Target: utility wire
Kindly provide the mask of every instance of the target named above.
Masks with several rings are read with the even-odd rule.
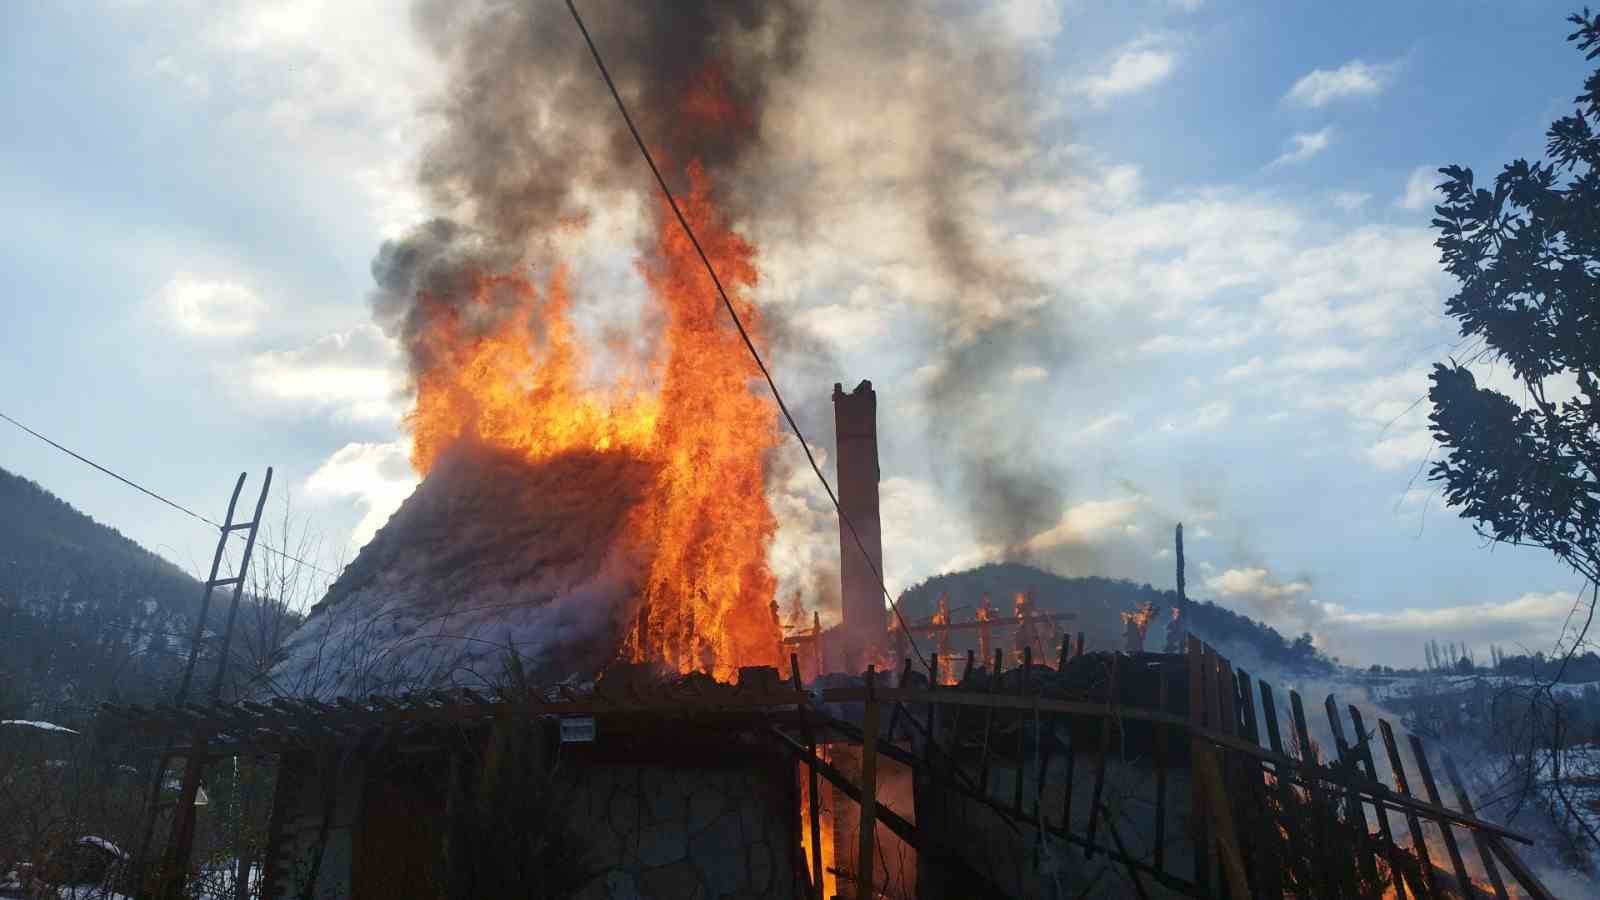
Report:
[[[580,31],[628,129],[681,227],[693,246],[742,340],[758,367],[792,432],[798,440],[812,470],[820,481],[839,517],[844,523],[872,573],[919,661],[932,672],[931,665],[921,653],[915,638],[855,527],[843,510],[835,493],[816,461],[805,438],[782,396],[769,370],[755,346],[712,265],[636,127],[595,43],[575,5],[574,0],[565,1]]]
[[[0,417],[30,435],[107,475],[188,516],[217,529],[222,530],[222,525],[145,487],[114,471],[97,463],[25,425],[0,411]],[[260,541],[262,548],[285,559],[307,567],[329,577],[335,577],[335,573]],[[244,535],[235,532],[234,536],[244,541]]]

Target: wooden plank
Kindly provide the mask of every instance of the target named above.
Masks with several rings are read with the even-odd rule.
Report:
[[[1191,634],[1186,636],[1186,660],[1188,672],[1191,778],[1191,806],[1190,829],[1194,850],[1194,881],[1204,891],[1209,891],[1209,876],[1213,858],[1213,850],[1206,828],[1206,821],[1209,814],[1206,789],[1201,779],[1195,772],[1200,765],[1199,759],[1204,747],[1198,731],[1206,726],[1206,675],[1204,647],[1197,637]]]
[[[1099,812],[1102,798],[1113,727],[1116,723],[1115,715],[1120,706],[1118,699],[1119,675],[1121,654],[1112,654],[1106,694],[1106,709],[1101,721],[1101,735],[1086,835],[1089,845],[1085,847],[1085,859],[1092,857]]]
[[[1504,842],[1498,835],[1488,835],[1486,840],[1522,888],[1535,900],[1555,900],[1555,897],[1536,875]]]
[[[1419,819],[1414,811],[1406,810],[1406,816],[1412,842],[1412,852],[1420,861],[1422,871],[1420,889],[1425,898],[1431,898],[1437,894],[1437,888],[1433,880],[1433,868]],[[1404,796],[1412,796],[1404,765],[1391,726],[1381,717],[1378,721],[1380,734],[1384,743],[1398,792]]]
[[[1387,811],[1383,804],[1374,802],[1374,806],[1379,836],[1389,865],[1391,882],[1395,890],[1396,900],[1405,900],[1405,888],[1404,869],[1390,828]],[[1354,704],[1347,706],[1355,731],[1356,742],[1354,750],[1366,776],[1374,782],[1378,778],[1371,750],[1371,733],[1366,730],[1361,712]]]
[[[1443,836],[1457,882],[1461,892],[1470,896],[1472,884],[1453,832],[1448,822],[1437,822]],[[1440,796],[1423,743],[1419,737],[1412,733],[1409,740],[1423,784],[1430,802],[1443,805]]]
[[[822,867],[819,782],[816,767],[807,765],[808,793],[810,868],[812,880],[813,900],[824,900],[824,875]],[[802,736],[806,743],[807,752],[811,758],[816,759],[816,747],[815,732],[810,723],[810,717],[801,705],[801,720]],[[797,654],[791,653],[790,657],[793,689],[800,695],[804,692]]]
[[[985,719],[979,768],[978,784],[980,793],[987,797],[989,764],[991,739],[995,706],[985,709]],[[993,667],[990,671],[990,679],[987,692],[992,695],[998,694],[1002,662],[1002,651],[996,648],[993,659]]]
[[[1167,780],[1168,729],[1164,725],[1153,724],[1154,746],[1154,762],[1156,770],[1156,791],[1154,833],[1154,865],[1159,870],[1164,869],[1164,856]],[[1157,710],[1165,712],[1169,704],[1170,676],[1164,668],[1158,671],[1158,685]]]
[[[1301,830],[1289,768],[1276,762],[1273,769],[1275,788],[1281,811],[1279,822],[1284,831],[1289,866],[1301,890],[1311,895],[1313,891],[1311,875],[1305,863],[1309,858],[1304,837]],[[1284,755],[1284,749],[1273,689],[1267,680],[1258,680],[1263,719],[1270,747],[1275,754]]]
[[[1251,862],[1256,873],[1255,896],[1282,897],[1283,865],[1286,859],[1282,836],[1272,815],[1265,784],[1265,767],[1260,760],[1240,754],[1237,763],[1243,788],[1249,798],[1251,812],[1248,830],[1253,837]],[[1234,673],[1241,736],[1255,745],[1260,737],[1254,702],[1254,680],[1249,673],[1241,668]]]
[[[1347,790],[1346,803],[1346,814],[1352,827],[1359,828],[1358,860],[1365,882],[1375,887],[1379,882],[1375,859],[1372,849],[1362,797],[1357,788],[1351,787]],[[1325,711],[1335,743],[1340,764],[1355,770],[1357,762],[1346,736],[1340,711],[1332,693],[1325,697]]]
[[[1238,681],[1240,709],[1243,726],[1242,736],[1248,739],[1251,743],[1259,744],[1260,737],[1253,696],[1254,692],[1253,688],[1254,682],[1250,674],[1241,668],[1237,672],[1236,676]]]
[[[1027,755],[1026,751],[1027,715],[1025,711],[1017,715],[1017,759],[1012,808],[1020,812],[1022,808]],[[1032,664],[1032,648],[1025,646],[1023,650],[1022,675],[1019,692],[1022,697],[1028,695]]]
[[[879,726],[879,704],[872,694],[875,680],[875,667],[869,664],[866,675],[868,694],[863,713],[863,732],[866,738],[862,743],[860,814],[858,828],[858,849],[856,870],[857,900],[876,900],[873,884],[874,843],[877,819],[876,774],[877,739]]]
[[[1203,784],[1210,801],[1209,805],[1216,829],[1216,840],[1222,861],[1222,867],[1230,897],[1236,900],[1251,897],[1228,798],[1225,793],[1215,748],[1202,747],[1195,768],[1196,780]]]
[[[1476,831],[1470,831],[1478,850],[1480,859],[1494,889],[1497,900],[1508,900],[1506,889],[1493,853],[1483,835]],[[1475,815],[1472,803],[1452,758],[1447,752],[1441,751],[1441,760],[1455,793],[1458,805],[1462,811],[1470,815]]]

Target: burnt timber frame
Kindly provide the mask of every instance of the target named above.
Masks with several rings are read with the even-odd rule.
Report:
[[[1271,685],[1260,681],[1261,706],[1249,698],[1252,679],[1193,637],[1184,656],[1194,703],[1186,715],[1169,710],[1167,692],[1151,706],[1135,704],[1106,685],[1093,697],[1046,696],[1041,677],[990,677],[985,691],[960,686],[881,687],[874,678],[862,686],[804,690],[794,656],[788,680],[767,668],[765,676],[703,690],[541,691],[485,697],[464,689],[326,702],[284,699],[268,704],[102,708],[112,729],[158,737],[206,735],[206,742],[171,751],[213,757],[244,750],[274,752],[347,743],[358,735],[432,723],[462,723],[512,717],[585,715],[623,727],[646,720],[688,720],[699,726],[736,725],[762,731],[805,767],[811,785],[826,779],[859,806],[864,844],[879,822],[914,849],[948,865],[950,874],[987,895],[1006,896],[993,882],[894,809],[876,800],[875,766],[863,765],[859,782],[823,760],[815,750],[823,735],[862,747],[864,762],[879,755],[913,767],[943,790],[980,804],[1006,823],[1020,842],[1036,830],[1127,869],[1137,891],[1143,878],[1192,897],[1282,896],[1321,883],[1353,883],[1369,866],[1402,897],[1436,897],[1446,881],[1456,896],[1503,896],[1509,881],[1537,900],[1553,896],[1510,847],[1531,840],[1477,816],[1451,759],[1438,754],[1459,808],[1451,808],[1432,784],[1424,797],[1412,794],[1402,761],[1394,787],[1380,781],[1371,765],[1374,734],[1351,709],[1353,731],[1346,731],[1336,704],[1324,703],[1341,751],[1332,763],[1308,753],[1304,708],[1293,691],[1295,747],[1285,753]],[[1005,757],[1026,741],[995,741],[996,712],[1039,722],[1032,739],[1057,753],[1093,755],[1092,774],[1101,770],[1114,742],[1108,737],[1137,722],[1150,727],[1160,752],[1153,754],[1161,815],[1174,813],[1165,801],[1167,776],[1187,755],[1197,803],[1196,872],[1175,873],[1159,853],[1140,857],[1129,853],[1107,809],[1091,809],[1087,828],[1035,805],[1033,811],[989,791],[990,765],[1010,762],[1023,779],[1023,756]],[[1387,832],[1389,812],[1432,825],[1451,838],[1450,870],[1437,868],[1422,853],[1399,846]],[[961,762],[960,713],[969,707],[985,710],[978,772]],[[1306,838],[1336,832],[1357,837],[1358,852],[1339,861],[1310,858]],[[1471,849],[1493,888],[1460,884]],[[1409,746],[1426,783],[1433,780],[1428,747],[1414,736]],[[1087,722],[1094,738],[1080,748],[1069,737],[1072,722]],[[811,814],[812,872],[820,867],[817,817]],[[1399,756],[1391,725],[1378,721],[1386,752]],[[870,869],[858,875],[855,896],[873,896]],[[897,739],[875,723],[908,722]],[[1158,662],[1163,689],[1174,663]],[[839,713],[859,705],[858,725]],[[1108,669],[1120,661],[1140,658],[1108,653]],[[950,713],[946,726],[935,727],[937,710]],[[1470,845],[1455,841],[1457,828],[1468,831]],[[926,726],[912,711],[920,706],[928,711]],[[1264,730],[1271,747],[1258,744]]]

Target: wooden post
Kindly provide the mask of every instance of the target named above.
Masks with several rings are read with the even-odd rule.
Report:
[[[1194,775],[1209,796],[1211,811],[1216,823],[1217,841],[1230,897],[1243,898],[1251,896],[1228,800],[1223,785],[1215,749],[1203,745],[1197,757]]]
[[[1155,869],[1163,871],[1165,835],[1165,809],[1167,778],[1167,755],[1168,729],[1162,724],[1153,724],[1154,750],[1154,763],[1156,770],[1156,792],[1153,851]],[[1168,711],[1169,673],[1163,668],[1158,671],[1158,694],[1156,708],[1158,712],[1164,713]]]
[[[1097,821],[1100,809],[1113,728],[1116,724],[1115,716],[1118,706],[1118,679],[1121,654],[1112,653],[1108,678],[1105,713],[1102,722],[1099,751],[1090,807],[1090,815],[1086,834],[1085,859],[1093,857]]]
[[[1421,892],[1429,899],[1438,893],[1433,881],[1433,870],[1421,824],[1415,812],[1408,810],[1406,814],[1413,849],[1421,864]],[[1390,763],[1397,790],[1405,797],[1412,797],[1402,758],[1390,725],[1386,720],[1379,719],[1379,728]]]
[[[819,678],[826,672],[819,612],[814,610],[812,635],[816,665],[815,676]]]
[[[1080,630],[1077,634],[1076,649],[1073,657],[1081,657],[1086,652],[1085,633]]]
[[[1275,764],[1274,774],[1279,803],[1282,810],[1281,824],[1286,833],[1287,857],[1302,891],[1311,891],[1311,877],[1309,869],[1309,855],[1299,825],[1294,806],[1295,799],[1292,784],[1292,773]],[[1274,693],[1269,683],[1263,679],[1258,681],[1260,695],[1262,703],[1262,716],[1266,727],[1270,750],[1277,754],[1285,755],[1281,734],[1279,717],[1276,710]]]
[[[1353,786],[1347,790],[1346,799],[1347,815],[1352,827],[1359,827],[1361,844],[1358,848],[1359,863],[1364,877],[1369,884],[1375,885],[1379,882],[1374,856],[1372,852],[1363,802],[1359,789]],[[1330,692],[1325,699],[1325,709],[1341,766],[1352,772],[1356,770],[1356,759],[1347,740],[1341,716],[1334,697]]]
[[[164,900],[181,900],[184,896],[189,864],[191,860],[195,827],[195,801],[206,761],[205,752],[209,737],[204,731],[197,731],[192,738],[192,745],[186,760],[178,798],[174,810],[172,826],[163,864],[158,896]]]
[[[1191,780],[1191,818],[1190,827],[1194,850],[1194,864],[1195,882],[1204,890],[1209,890],[1210,873],[1213,857],[1213,851],[1206,827],[1207,811],[1207,792],[1198,771],[1203,745],[1196,732],[1192,732],[1190,740]],[[1189,684],[1189,723],[1194,730],[1206,728],[1206,676],[1203,643],[1191,634],[1186,639],[1186,656]]]
[[[991,735],[994,716],[994,707],[985,708],[985,720],[981,753],[978,789],[980,795],[987,799],[988,769]],[[999,688],[1003,651],[995,649],[988,693],[996,693]]]
[[[873,866],[876,819],[876,761],[879,723],[879,706],[874,694],[875,667],[869,664],[866,674],[867,697],[863,715],[863,732],[861,790],[858,851],[856,868],[857,888],[857,900],[876,900],[873,888]]]
[[[1396,892],[1396,900],[1405,900],[1406,894],[1404,871],[1390,827],[1387,811],[1382,803],[1375,800],[1374,804],[1377,822],[1379,837],[1385,849],[1385,856],[1389,864],[1391,880]],[[1366,729],[1361,711],[1353,703],[1347,707],[1356,733],[1355,753],[1368,780],[1380,781],[1377,775],[1371,750],[1371,735]]]
[[[1482,834],[1474,829],[1471,833],[1487,874],[1494,889],[1497,900],[1508,900],[1507,892],[1491,849]],[[1451,757],[1448,753],[1441,751],[1441,758],[1447,777],[1451,783],[1462,812],[1470,816],[1476,815],[1463,783]]]
[[[1022,809],[1025,774],[1027,717],[1025,712],[1019,712],[1017,718],[1017,764],[1013,804],[1013,809],[1019,813]],[[1024,645],[1020,695],[1026,696],[1028,690],[1032,664],[1032,648]]]
[[[813,900],[824,900],[824,876],[820,843],[820,804],[818,774],[812,762],[817,758],[815,736],[810,724],[810,718],[806,711],[806,705],[803,700],[800,706],[802,730],[809,756],[806,766],[808,777],[808,793],[811,869],[813,884]],[[791,664],[793,685],[797,693],[803,692],[800,669],[797,654],[791,654]]]
[[[1441,831],[1461,893],[1470,894],[1473,887],[1449,821],[1441,820],[1436,823]],[[1436,805],[1443,805],[1426,753],[1425,748],[1420,738],[1413,734],[1409,739],[1424,787],[1429,801]]]

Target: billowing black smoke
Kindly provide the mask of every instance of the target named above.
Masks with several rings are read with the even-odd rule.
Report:
[[[898,260],[936,295],[911,316],[920,330],[895,348],[916,347],[929,375],[920,383],[935,474],[944,488],[957,494],[980,542],[1024,557],[1026,540],[1060,520],[1065,490],[1063,470],[1043,453],[1038,414],[1021,400],[1014,372],[1033,365],[1059,371],[1063,342],[1046,309],[1054,300],[992,229],[992,196],[1035,155],[1036,98],[1016,39],[988,25],[981,8],[956,4],[858,4],[763,0],[650,3],[586,0],[578,5],[639,128],[676,190],[691,160],[706,168],[719,210],[757,238],[759,251],[802,259],[822,247],[824,264],[843,268],[872,254],[859,245],[829,245],[841,216],[867,215],[914,247]],[[458,302],[474,274],[543,266],[565,229],[624,199],[656,211],[654,186],[564,4],[553,0],[421,0],[414,8],[415,27],[449,72],[447,87],[428,106],[440,128],[421,156],[420,185],[440,218],[383,247],[373,262],[375,318],[409,350],[414,371],[427,367],[426,346],[413,339],[431,312],[420,303]],[[762,311],[781,381],[817,442],[826,443],[828,384],[884,374],[835,372],[810,332],[786,317],[796,306],[769,302]],[[884,97],[876,109],[835,113],[839,97]],[[806,307],[839,302],[839,297],[800,297]],[[470,312],[493,325],[494,304]]]
[[[558,2],[489,0],[422,0],[413,7],[414,26],[450,72],[448,86],[433,108],[441,127],[423,153],[418,182],[441,217],[382,247],[373,263],[375,318],[410,351],[414,370],[426,367],[425,348],[413,340],[427,312],[417,300],[424,295],[430,304],[462,301],[473,273],[499,273],[546,258],[552,238],[623,194],[646,196],[655,188],[564,4]],[[688,163],[701,164],[714,186],[729,182],[728,172],[748,165],[771,82],[794,64],[803,46],[808,17],[798,3],[767,0],[636,3],[592,1],[581,4],[587,26],[609,63],[612,76],[669,180],[681,186]],[[737,211],[737,196],[717,196],[720,208]]]

